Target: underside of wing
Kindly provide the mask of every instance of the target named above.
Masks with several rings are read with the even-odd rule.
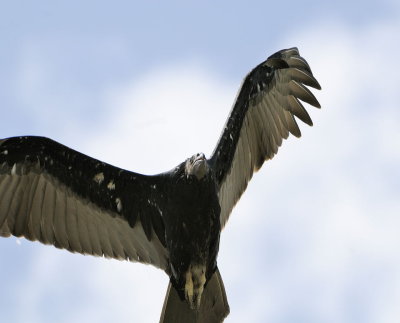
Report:
[[[49,139],[41,137],[16,137],[0,140],[0,236],[6,237],[12,235],[38,241],[74,252],[153,264],[157,267],[166,270],[168,261],[168,256],[165,246],[165,233],[162,215],[162,191],[165,179],[162,175],[154,176],[145,176],[120,169],[91,158]]]
[[[221,208],[221,226],[225,224],[231,211],[245,189],[254,172],[262,166],[265,160],[271,159],[277,152],[283,140],[287,138],[290,133],[297,137],[302,136],[295,117],[312,126],[312,120],[301,102],[301,100],[320,109],[318,101],[305,85],[315,88],[320,90],[320,85],[314,77],[308,64],[299,54],[297,47],[277,52],[251,71],[244,80],[230,115],[211,159],[219,188],[219,200]]]

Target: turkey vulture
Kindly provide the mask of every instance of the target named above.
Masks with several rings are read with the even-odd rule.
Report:
[[[266,160],[273,158],[282,142],[290,133],[297,137],[301,135],[295,117],[312,126],[311,118],[299,100],[319,108],[318,101],[306,86],[320,89],[320,85],[314,77],[308,64],[299,54],[297,47],[277,52],[253,69],[245,78],[212,156],[208,159],[201,153],[192,156],[170,171],[156,175],[148,176],[118,168],[84,155],[48,138],[30,136],[16,137],[0,140],[0,236],[7,237],[12,235],[38,241],[74,252],[151,264],[165,271],[170,280],[161,316],[161,322],[221,322],[230,312],[222,280],[217,265],[220,234],[233,208],[246,188],[254,172],[258,170]]]

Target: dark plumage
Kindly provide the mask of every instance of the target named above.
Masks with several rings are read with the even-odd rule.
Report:
[[[284,139],[291,133],[299,138],[300,132],[294,116],[312,126],[312,120],[298,99],[319,108],[319,103],[305,85],[321,89],[305,60],[300,57],[296,47],[278,52],[252,70],[245,78],[220,139],[210,159],[201,154],[194,155],[169,172],[151,176],[147,176],[117,168],[89,157],[49,139],[41,137],[17,137],[0,140],[0,235],[6,237],[12,235],[21,236],[75,252],[152,264],[166,272],[170,281],[160,322],[220,322],[230,313],[222,280],[217,267],[220,233],[234,206],[244,191],[254,172],[261,167],[264,161],[273,157]]]

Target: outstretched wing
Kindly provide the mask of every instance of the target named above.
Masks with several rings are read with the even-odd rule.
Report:
[[[162,269],[167,269],[168,256],[165,246],[165,232],[162,216],[163,196],[162,192],[167,182],[166,175],[147,176],[125,171],[84,155],[47,138],[39,137],[16,137],[0,140],[0,236],[22,236],[30,240],[35,240],[74,252],[153,264]]]
[[[221,208],[221,226],[225,224],[231,211],[245,189],[254,172],[258,170],[266,160],[273,158],[282,142],[290,133],[297,137],[302,136],[294,116],[311,126],[312,120],[299,99],[320,109],[318,101],[305,85],[320,89],[320,85],[313,76],[310,68],[305,59],[300,56],[297,47],[277,52],[251,71],[244,80],[230,115],[217,145],[210,160],[215,172],[217,182],[219,186],[219,200]]]

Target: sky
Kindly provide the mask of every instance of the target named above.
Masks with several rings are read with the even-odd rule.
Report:
[[[277,50],[297,46],[322,86],[322,91],[314,91],[322,106],[321,110],[308,107],[315,126],[300,125],[303,136],[285,141],[274,159],[267,162],[253,178],[222,233],[218,263],[225,285],[231,312],[225,322],[324,323],[334,322],[393,323],[400,317],[400,171],[400,119],[399,100],[400,4],[396,1],[286,1],[282,2],[246,1],[193,2],[189,1],[142,2],[130,1],[20,1],[0,1],[0,138],[22,135],[43,135],[116,166],[146,174],[167,171],[194,153],[204,152],[208,157],[214,149],[242,79],[248,71]],[[0,238],[0,275],[3,279],[0,297],[1,321],[15,323],[78,322],[158,322],[169,278],[161,271],[150,266],[74,254],[20,238]]]

